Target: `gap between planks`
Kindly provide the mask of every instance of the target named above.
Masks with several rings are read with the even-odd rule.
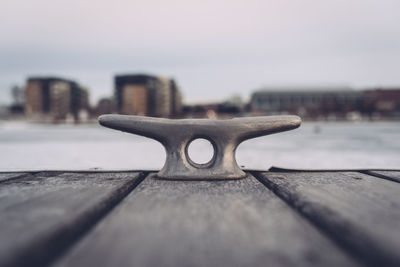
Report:
[[[270,180],[266,174],[277,175],[281,174],[283,175],[293,173],[292,171],[283,171],[269,172],[253,171],[252,175],[303,217],[307,220],[345,252],[364,265],[374,266],[399,266],[398,256],[393,255],[393,248],[389,251],[381,250],[379,246],[375,244],[374,239],[369,236],[362,236],[363,242],[359,243],[349,231],[357,225],[343,227],[342,223],[336,223],[335,212],[324,208],[324,204],[320,205],[314,202],[319,199],[311,198],[311,202],[302,196],[301,190],[297,192],[290,189],[290,185],[283,186],[275,183],[274,179]],[[355,171],[354,174],[364,175],[373,179],[390,182],[399,182],[382,175],[374,175],[360,171]],[[315,176],[318,172],[313,171],[309,172],[305,171],[295,171],[295,173],[314,173]],[[341,173],[333,171],[332,174],[336,173],[341,176]],[[363,179],[351,175],[355,179]],[[294,179],[292,187],[297,183]],[[338,235],[338,229],[342,233]],[[346,236],[350,234],[350,239]],[[370,250],[365,248],[369,246]],[[313,208],[314,204],[317,208]],[[334,220],[329,220],[329,217]],[[365,242],[367,244],[360,244]],[[321,214],[321,212],[326,214]]]
[[[176,181],[157,179],[152,175],[148,177],[105,218],[100,222],[83,238],[52,266],[67,266],[221,266],[263,266],[267,265],[276,266],[359,266],[354,260],[342,251],[328,238],[250,174],[246,179],[215,181]]]
[[[54,229],[46,235],[39,239],[31,240],[16,251],[14,250],[7,254],[2,253],[3,255],[0,261],[0,266],[25,266],[28,262],[30,266],[47,266],[71,248],[111,211],[128,195],[143,181],[149,172],[138,172],[136,178],[126,183],[118,188],[101,203],[96,204],[69,223],[63,223],[55,231]],[[65,174],[64,172],[41,172],[37,173],[33,172],[20,175],[7,180],[1,185],[6,187],[8,183],[12,184],[16,182],[24,183],[23,178],[32,179],[36,177],[56,177]]]
[[[396,171],[382,171],[368,170],[364,170],[366,171],[361,171],[361,173],[376,177],[399,183],[400,183],[400,171],[394,172]]]

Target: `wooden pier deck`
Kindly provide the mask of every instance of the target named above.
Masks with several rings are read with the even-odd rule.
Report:
[[[114,266],[330,266],[400,266],[400,171],[367,170],[363,171],[305,171],[275,169],[268,171],[247,171],[248,177],[240,180],[208,181],[176,181],[155,179],[153,172],[128,171],[98,172],[46,171],[40,172],[0,173],[0,266]]]

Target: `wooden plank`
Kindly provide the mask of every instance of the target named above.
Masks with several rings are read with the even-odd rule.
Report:
[[[375,176],[380,178],[387,179],[392,181],[399,182],[400,184],[400,171],[377,171],[373,170],[375,171],[365,171],[364,173]]]
[[[28,173],[22,172],[0,172],[0,183],[4,181],[7,181],[12,179],[16,179],[25,175],[28,175]]]
[[[290,205],[295,208],[345,249],[350,251],[361,260],[372,266],[400,266],[400,221],[400,184],[355,172],[342,173],[316,172],[266,172],[258,175],[259,179]]]
[[[354,266],[358,264],[341,251],[336,246],[252,176],[242,180],[216,181],[176,181],[158,180],[149,176],[115,209],[66,255],[53,266],[233,266]]]
[[[83,174],[75,173],[64,173],[46,172],[24,177],[20,179],[12,180],[0,184],[0,266],[41,266],[48,263],[63,251],[102,217],[108,211],[134,188],[140,180],[138,173],[87,173]]]

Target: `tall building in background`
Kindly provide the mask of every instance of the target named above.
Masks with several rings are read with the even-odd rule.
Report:
[[[127,84],[122,87],[122,105],[121,110],[123,114],[129,114],[146,115],[148,111],[147,98],[148,98],[147,94],[147,89],[145,85],[136,84]]]
[[[182,105],[182,96],[179,88],[174,80],[167,77],[162,77],[140,74],[136,74],[134,75],[120,75],[115,77],[115,87],[114,96],[116,101],[118,112],[125,114],[140,115],[144,115],[158,117],[172,117],[181,115]]]
[[[49,82],[40,81],[36,79],[28,79],[26,86],[25,109],[26,115],[31,116],[38,114],[46,113],[47,111],[47,102],[46,104],[44,103],[49,100],[47,100],[48,94],[48,90],[43,89],[45,86],[48,87]],[[46,100],[45,98],[46,95]]]
[[[48,118],[56,121],[67,119],[69,116],[78,121],[80,112],[84,110],[87,111],[89,107],[88,94],[88,90],[82,87],[78,84],[76,82],[56,77],[32,77],[27,79],[25,91],[26,98],[25,103],[25,111],[27,116],[32,117],[34,116],[44,118]]]
[[[158,77],[156,80],[156,85],[154,89],[153,90],[153,97],[151,107],[152,105],[152,116],[161,117],[168,117],[172,116],[172,110],[171,106],[172,100],[171,96],[172,94],[170,84],[170,79],[166,77]]]
[[[180,116],[182,113],[183,108],[182,97],[181,89],[173,79],[170,80],[171,92],[171,104],[170,102],[171,107],[171,111],[174,117],[175,116]]]
[[[55,81],[50,85],[49,89],[49,113],[52,119],[57,120],[61,120],[66,119],[71,112],[71,90],[72,92],[71,86],[67,81],[63,81]]]

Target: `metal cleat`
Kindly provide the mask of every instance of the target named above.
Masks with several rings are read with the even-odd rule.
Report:
[[[271,116],[249,117],[237,118],[224,120],[204,119],[167,119],[141,116],[121,115],[103,115],[99,117],[99,122],[102,126],[155,139],[161,143],[165,148],[167,156],[165,165],[157,174],[158,178],[174,180],[205,180],[238,179],[246,177],[246,174],[241,170],[236,161],[235,156],[235,150],[240,143],[246,140],[253,138],[298,128],[302,122],[299,116]],[[203,165],[195,162],[189,157],[188,148],[191,142],[199,138],[203,138],[209,141],[215,150],[212,159]]]

